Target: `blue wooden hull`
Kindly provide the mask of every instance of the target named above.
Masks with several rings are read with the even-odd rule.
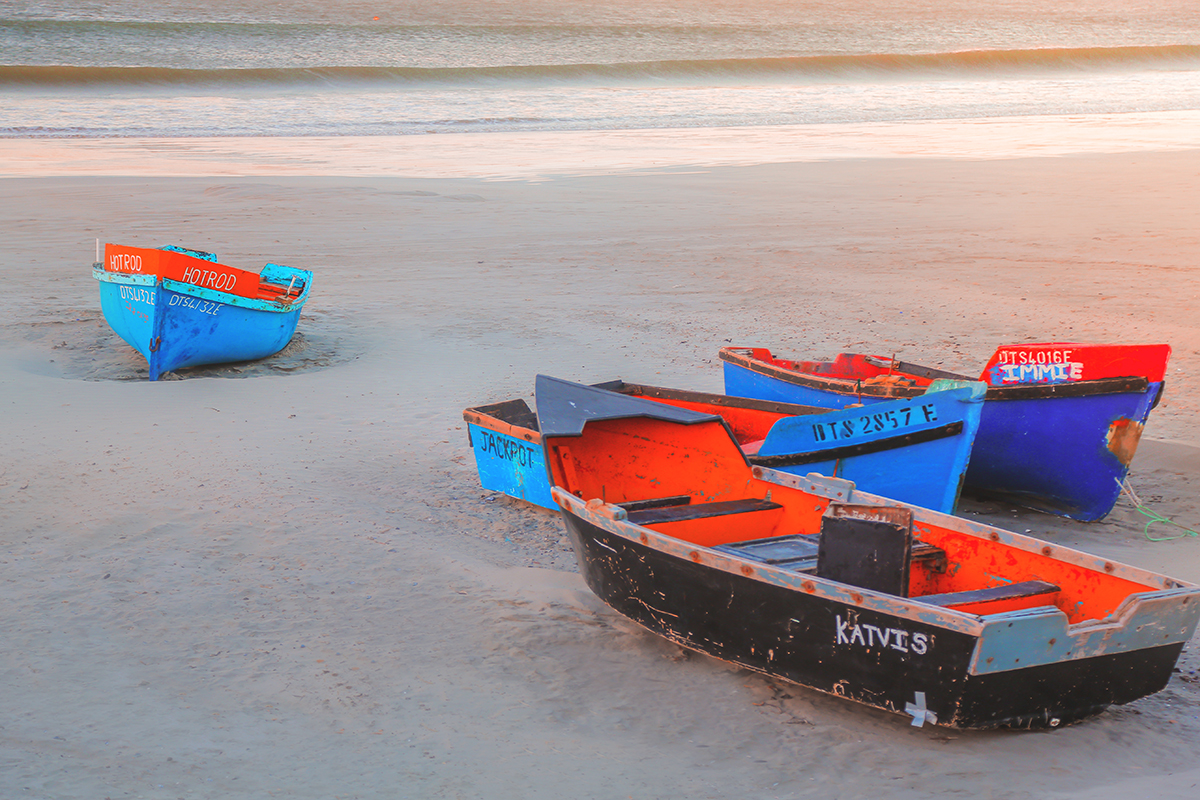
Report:
[[[303,279],[303,293],[286,303],[242,297],[152,275],[129,274],[106,272],[97,265],[92,274],[98,280],[102,311],[112,329],[147,360],[150,380],[156,380],[165,372],[194,366],[255,360],[275,354],[285,347],[295,333],[301,311],[311,286],[311,272],[273,265],[264,268],[264,275],[286,284],[292,273]]]
[[[966,476],[965,487],[1031,508],[1082,521],[1095,521],[1107,515],[1117,501],[1143,426],[1162,391],[1162,381],[1069,383],[1071,389],[1059,393],[1033,388],[1023,397],[1017,387],[993,387],[988,391]],[[725,391],[730,395],[841,408],[861,401],[867,408],[892,400],[802,385],[724,362]]]
[[[850,480],[866,491],[950,514],[958,501],[979,424],[985,387],[981,382],[968,382],[908,399],[897,399],[878,406],[830,411],[787,404],[768,404],[720,396],[613,382],[602,387],[727,418],[735,428],[754,414],[768,415],[760,425],[767,435],[760,441],[743,443],[749,463],[800,475],[816,473]],[[550,486],[535,415],[521,399],[465,410],[464,418],[482,486],[555,511],[558,507],[550,496]]]
[[[750,462],[801,476],[812,472],[848,480],[866,491],[908,504],[952,514],[960,495],[981,421],[985,386],[980,382],[970,386],[930,392],[916,398],[892,400],[859,408],[845,408],[824,414],[793,417],[779,420]],[[794,465],[788,463],[788,453],[824,454],[822,458]],[[904,443],[896,443],[896,437],[904,437]],[[876,451],[874,446],[890,445]]]
[[[551,498],[549,480],[540,439],[535,433],[533,442],[478,424],[467,422],[468,438],[473,451],[482,487],[552,510],[559,508]]]
[[[1162,389],[1162,382],[1151,382],[1145,390],[1066,397],[1023,399],[988,399],[985,403],[974,453],[966,475],[967,487],[1002,497],[1020,505],[1082,521],[1096,521],[1108,515],[1118,499],[1143,427]]]

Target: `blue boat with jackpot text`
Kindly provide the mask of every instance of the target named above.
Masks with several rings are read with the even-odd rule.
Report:
[[[943,381],[930,385],[922,395],[870,406],[836,410],[614,381],[596,385],[596,389],[717,416],[728,424],[748,463],[795,474],[814,473],[851,480],[877,494],[947,513],[954,512],[978,427],[986,387],[978,381]],[[554,510],[537,416],[523,398],[465,409],[464,417],[482,486]]]
[[[255,360],[279,353],[292,338],[312,284],[312,271],[268,263],[258,273],[220,264],[211,253],[174,246],[152,249],[105,244],[104,259],[93,264],[93,275],[99,284],[102,313],[112,329],[147,360],[149,380],[158,380],[164,373],[188,367]]]
[[[965,489],[1034,509],[1082,521],[1104,518],[1116,504],[1150,412],[1161,399],[1171,349],[1167,344],[1127,345],[1064,343],[1039,343],[1001,346],[985,366],[979,379],[988,384],[980,425],[966,477]],[[966,376],[900,361],[892,357],[844,353],[829,361],[801,361],[777,357],[764,347],[725,347],[718,354],[724,363],[725,391],[731,395],[840,408],[850,404],[868,406],[922,394],[932,381]]]

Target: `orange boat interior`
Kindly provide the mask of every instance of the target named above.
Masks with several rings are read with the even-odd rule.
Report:
[[[804,374],[848,381],[860,381],[865,385],[885,384],[889,383],[921,387],[930,386],[931,378],[895,370],[891,358],[847,353],[840,353],[831,361],[803,361],[775,358],[769,349],[762,348],[751,348],[751,359],[779,368]]]
[[[779,420],[793,415],[786,413],[724,405],[715,405],[711,403],[658,396],[637,394],[637,396],[667,405],[720,416],[725,420],[736,441],[748,454],[752,454],[753,448],[746,448],[746,445],[759,445],[765,440],[773,425]],[[822,409],[813,409],[811,413],[820,413]]]
[[[729,552],[752,543],[807,547],[813,556],[776,564],[782,568],[815,574],[816,551],[829,498],[757,478],[724,424],[714,420],[687,425],[644,417],[588,422],[581,436],[546,437],[547,466],[553,483],[586,501],[594,498],[629,509],[629,520],[684,542]],[[907,597],[978,615],[1053,604],[1074,623],[1107,618],[1130,594],[1160,588],[1054,558],[1050,545],[1031,552],[968,531],[967,526],[945,526],[918,520],[911,524],[911,557],[907,566]]]

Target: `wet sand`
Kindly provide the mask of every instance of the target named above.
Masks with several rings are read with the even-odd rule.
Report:
[[[813,357],[866,348],[973,374],[1000,343],[1054,340],[1171,343],[1167,393],[1149,422],[1130,482],[1151,509],[1192,529],[1200,526],[1195,480],[1200,464],[1196,256],[1200,248],[1200,150],[978,159],[896,158],[729,165],[676,158],[637,169],[612,164],[595,174],[452,177],[281,175],[230,156],[228,173],[188,177],[28,175],[0,180],[0,262],[7,299],[0,314],[0,452],[0,637],[0,794],[13,797],[590,798],[1194,797],[1200,778],[1200,658],[1193,640],[1166,691],[1054,733],[969,733],[926,727],[684,652],[625,621],[593,597],[580,580],[558,518],[480,489],[460,412],[465,406],[530,394],[535,373],[591,382],[613,378],[719,392],[718,347],[731,342]],[[291,347],[263,363],[182,371],[176,380],[147,383],[142,361],[106,327],[90,271],[96,240],[150,247],[173,243],[217,253],[225,264],[256,269],[268,260],[315,270],[314,289]],[[1200,582],[1200,539],[1144,517],[1125,498],[1103,523],[1077,523],[990,503],[966,502],[964,514],[1183,579]]]

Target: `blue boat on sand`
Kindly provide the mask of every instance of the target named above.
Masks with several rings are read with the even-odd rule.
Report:
[[[816,473],[852,481],[863,490],[950,514],[956,505],[979,424],[985,387],[981,382],[942,381],[921,395],[871,406],[835,410],[672,389],[615,381],[584,388],[600,397],[617,394],[645,399],[648,410],[662,403],[695,412],[697,419],[720,419],[728,426],[748,463],[798,475]],[[465,409],[468,437],[483,487],[556,511],[558,506],[551,497],[537,416],[523,398]]]
[[[979,429],[966,477],[966,489],[1041,511],[1083,521],[1099,520],[1110,512],[1120,494],[1148,416],[1161,397],[1170,350],[1168,345],[1095,345],[1066,342],[1000,346],[984,368],[980,379],[988,385]],[[874,405],[920,394],[935,380],[967,378],[961,375],[878,356],[844,353],[829,361],[797,361],[776,357],[766,348],[728,347],[720,349],[727,394],[840,408],[850,404]]]
[[[311,292],[312,271],[268,263],[259,273],[219,264],[213,254],[172,246],[157,249],[135,248],[107,244],[104,261],[93,264],[93,276],[99,283],[102,313],[113,330],[147,360],[150,381],[158,380],[163,373],[188,367],[255,360],[271,356],[283,349],[294,335],[302,308]]]

